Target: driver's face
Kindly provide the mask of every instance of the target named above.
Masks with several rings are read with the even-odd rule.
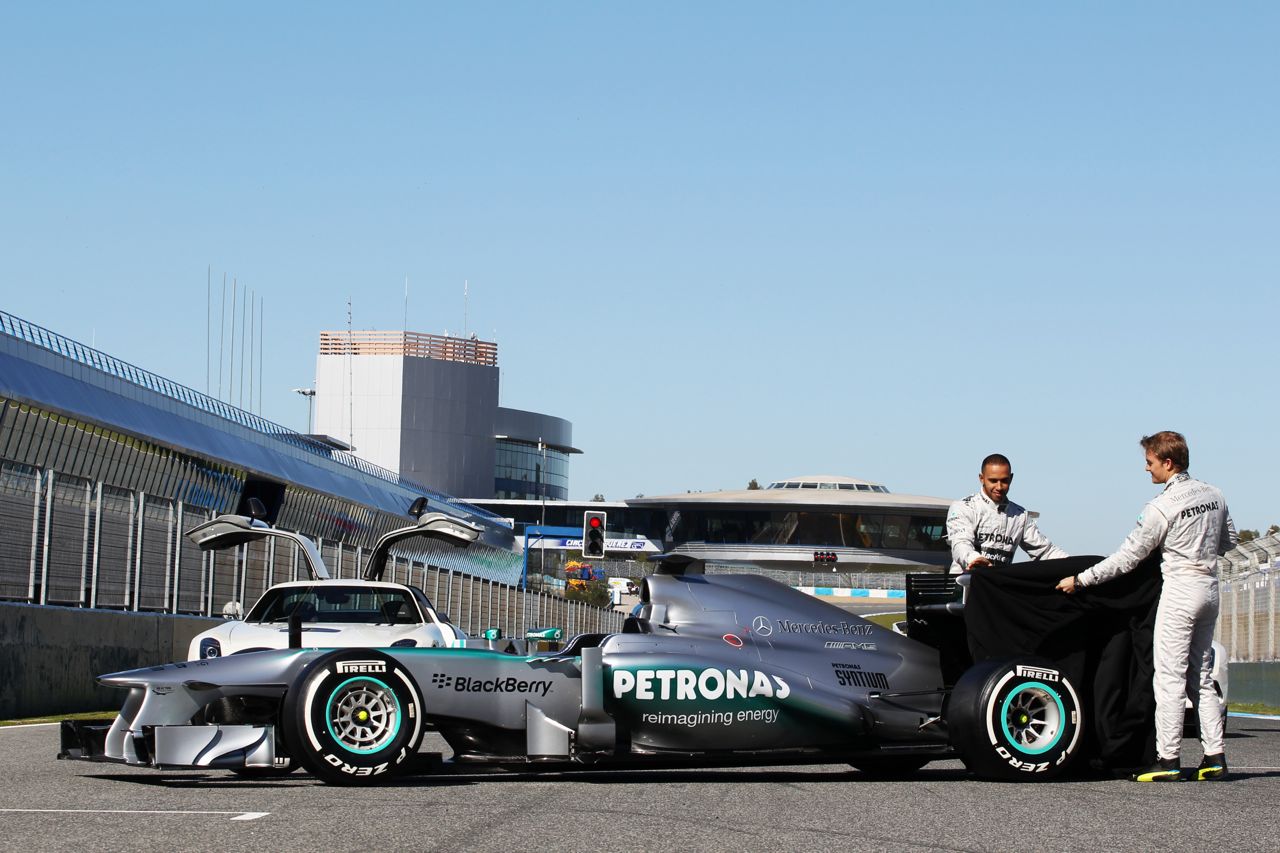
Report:
[[[995,463],[984,466],[980,475],[980,481],[983,491],[989,499],[996,503],[1001,503],[1006,500],[1013,477],[1009,466]]]
[[[1172,462],[1167,459],[1160,459],[1148,449],[1145,453],[1146,463],[1146,470],[1150,473],[1153,484],[1162,484],[1168,481],[1176,472]]]

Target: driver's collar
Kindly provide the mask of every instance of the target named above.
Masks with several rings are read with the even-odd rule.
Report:
[[[984,490],[980,490],[978,494],[983,501],[989,506],[1002,513],[1006,511],[1009,502],[1007,498],[1002,502],[998,503],[991,499]]]

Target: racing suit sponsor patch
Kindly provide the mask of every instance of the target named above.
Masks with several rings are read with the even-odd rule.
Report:
[[[632,697],[638,700],[707,700],[764,697],[783,699],[790,695],[790,687],[784,679],[757,670],[683,669],[640,669],[635,671],[619,669],[613,672],[613,695],[618,698]]]

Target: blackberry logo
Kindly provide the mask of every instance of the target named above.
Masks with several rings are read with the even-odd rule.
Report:
[[[431,682],[433,687],[444,689],[450,687],[452,680],[452,676],[441,673],[436,673],[432,675],[432,680]]]

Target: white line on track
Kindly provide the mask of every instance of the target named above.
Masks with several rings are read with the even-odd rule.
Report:
[[[33,813],[66,814],[119,814],[124,815],[161,814],[184,815],[235,815],[229,819],[235,821],[245,821],[256,820],[272,814],[268,812],[205,811],[161,810],[125,810],[71,809],[40,809],[0,808],[0,813]]]
[[[8,729],[19,729],[31,727],[52,726],[60,725],[58,722],[51,722],[47,723],[16,724],[7,726],[0,726],[0,731],[4,731]]]

